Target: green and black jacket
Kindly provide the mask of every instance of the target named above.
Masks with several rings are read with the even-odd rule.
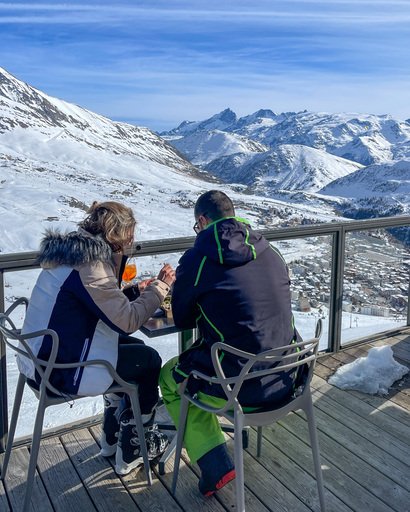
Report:
[[[189,350],[181,354],[174,376],[178,382],[194,368],[211,375],[213,368],[210,353],[210,346],[217,341],[222,341],[247,352],[256,353],[291,343],[298,335],[294,327],[291,309],[290,284],[287,266],[279,252],[270,246],[267,240],[251,229],[247,221],[236,217],[222,219],[214,222],[198,235],[193,248],[187,251],[180,259],[172,299],[173,314],[176,325],[183,328],[199,327],[201,338]],[[240,399],[243,405],[264,405],[271,402],[284,399],[292,392],[293,376],[288,373],[273,377],[265,378],[258,382],[252,380],[244,386]],[[241,367],[241,360],[226,353],[222,360],[222,366],[228,376],[237,375]],[[209,386],[200,390],[214,396],[223,396],[218,386]]]

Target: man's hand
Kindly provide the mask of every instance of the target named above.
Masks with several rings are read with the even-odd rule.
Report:
[[[165,283],[169,286],[172,286],[175,280],[175,270],[169,264],[165,264],[159,273],[157,277],[157,278]]]

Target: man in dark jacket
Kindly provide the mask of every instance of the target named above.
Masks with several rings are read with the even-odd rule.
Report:
[[[262,236],[251,229],[247,220],[236,217],[233,204],[229,197],[221,191],[211,190],[200,196],[196,203],[194,212],[196,221],[194,229],[198,235],[193,248],[188,250],[180,259],[172,296],[172,306],[175,325],[187,329],[197,327],[201,335],[192,347],[167,363],[161,371],[160,382],[164,401],[172,417],[177,425],[180,405],[178,386],[194,368],[209,375],[214,375],[210,346],[219,340],[247,352],[256,353],[286,345],[299,338],[294,326],[291,309],[290,284],[287,267],[280,253]],[[201,472],[199,487],[203,495],[211,495],[236,476],[217,418],[213,415],[192,406],[189,410],[184,441],[191,461],[198,462]],[[262,382],[253,380],[243,386],[239,399],[244,407],[264,407],[284,400],[292,393],[294,379],[293,375],[282,373]],[[219,386],[206,385],[198,379],[189,384],[190,393],[200,393],[208,402],[217,405],[225,395]],[[223,370],[227,376],[237,375],[241,369],[241,362],[236,356],[225,354],[222,361]]]

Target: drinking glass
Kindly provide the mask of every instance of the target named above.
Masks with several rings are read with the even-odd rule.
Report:
[[[137,275],[137,271],[136,258],[129,258],[125,266],[122,276],[122,285],[125,286],[131,284],[133,282]]]

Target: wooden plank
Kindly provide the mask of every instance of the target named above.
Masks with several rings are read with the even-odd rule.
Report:
[[[349,393],[329,384],[319,376],[314,375],[311,384],[312,390],[315,389],[327,395],[335,404],[339,404],[361,416],[387,432],[404,443],[410,444],[409,427],[400,421],[398,421],[392,416],[384,412],[380,407],[376,408],[364,401]]]
[[[356,436],[350,434],[353,443],[356,439],[359,445],[356,455],[366,454],[369,450],[373,457],[377,451],[380,450],[380,459],[388,472],[388,476],[393,477],[394,473],[389,468],[389,464],[398,468],[398,483],[410,491],[410,471],[407,471],[410,458],[410,447],[399,439],[379,427],[374,425],[361,416],[339,404],[335,404],[332,399],[316,390],[313,394],[313,400],[316,410],[320,410],[325,414],[330,416],[340,424],[344,425],[360,436],[364,437],[364,443]],[[400,460],[403,464],[397,464]]]
[[[72,432],[66,434],[61,437],[62,442],[74,465],[96,509],[100,512],[128,512],[140,510],[129,495],[121,481],[115,474],[109,462],[103,457],[99,456],[99,448],[91,434],[87,429],[83,429]]]
[[[198,478],[192,470],[192,467],[186,463],[184,459],[181,459],[178,482],[175,496],[177,501],[185,511],[218,512],[222,512],[226,510],[217,499],[208,499],[202,496],[198,490]],[[157,474],[158,478],[165,487],[170,491],[172,483],[173,458],[165,464],[166,472],[165,476]],[[225,489],[221,489],[220,493]]]
[[[349,471],[343,471],[332,460],[339,457],[338,447],[336,442],[331,451],[325,450],[321,442],[321,462],[325,487],[329,491],[354,512],[387,512],[386,504],[362,486]],[[283,423],[287,428],[280,423],[268,427],[264,427],[263,432],[264,439],[268,440],[276,449],[285,454],[294,464],[294,468],[297,477],[299,466],[310,474],[314,474],[311,446],[307,443],[308,431],[307,422],[295,414],[288,415]],[[290,482],[294,485],[302,485],[298,478],[291,477]],[[347,456],[345,465],[354,464],[354,460]],[[294,418],[293,425],[288,426],[289,418]],[[278,464],[278,472],[287,467]],[[271,448],[268,449],[267,457],[271,452]],[[293,434],[292,429],[298,434]],[[333,510],[328,506],[329,511]],[[302,428],[302,434],[299,429]],[[329,496],[327,492],[327,501]]]
[[[27,447],[13,449],[11,455],[6,477],[4,483],[7,495],[10,502],[11,510],[18,512],[22,509],[26,490],[26,478],[29,461],[29,453]],[[53,512],[53,510],[43,484],[37,472],[36,472],[31,502],[32,506],[31,508],[32,512]]]
[[[371,395],[365,394],[361,392],[352,390],[348,390],[347,392],[367,403],[377,408],[390,415],[398,421],[400,421],[405,425],[410,426],[410,417],[409,412],[398,404],[392,401],[377,395]]]
[[[246,510],[249,512],[257,512],[267,510],[280,511],[297,510],[301,512],[307,512],[308,510],[305,505],[264,467],[258,460],[251,456],[248,452],[244,452],[245,500]],[[228,511],[234,508],[236,502],[235,497],[236,488],[233,483],[227,486],[217,493],[217,499],[224,504]],[[232,457],[234,459],[233,434],[230,434],[227,441],[228,447]],[[199,469],[194,465],[194,469],[199,477]]]
[[[326,365],[322,363],[322,359],[318,359],[316,363],[314,373],[322,378],[326,380],[334,373],[334,370],[330,369]]]
[[[352,431],[344,426],[339,424],[329,416],[324,414],[319,410],[315,409],[315,415],[318,427],[318,434],[320,443],[321,453],[342,471],[348,474],[357,482],[394,510],[398,512],[403,512],[410,501],[410,496],[409,492],[387,476],[380,469],[381,463],[378,452],[374,456],[371,451],[364,453],[364,459],[357,455],[358,450],[362,455],[363,449],[358,443],[364,443],[364,438],[358,436]],[[297,414],[287,416],[283,423],[285,427],[303,440],[307,441],[307,429],[306,420]],[[397,475],[397,469],[393,465],[392,469]]]
[[[38,469],[54,508],[60,512],[71,512],[74,510],[82,510],[91,511],[96,509],[83,486],[81,480],[58,437],[54,437],[42,440],[40,453],[38,460]]]
[[[295,494],[291,492],[258,460],[245,451],[244,456],[245,488],[245,499],[247,512],[262,512],[270,510],[287,512],[293,510],[300,512],[311,510],[305,506]],[[193,493],[198,498],[199,494],[197,487],[198,478],[194,478],[193,473],[199,477],[199,471],[196,465],[190,466],[185,452],[181,463],[180,476],[178,481],[177,494],[181,492],[184,497]],[[232,510],[235,505],[235,487],[233,483],[218,492],[216,497],[226,510]],[[167,474],[161,477],[165,485],[170,487],[172,479],[173,460],[167,464]],[[340,508],[334,507],[335,512],[346,512],[351,510],[345,507]],[[277,469],[278,465],[272,462],[272,458],[267,456],[266,460]],[[285,479],[288,484],[296,478],[293,471],[290,479]],[[318,495],[315,481],[313,479],[314,496]],[[228,441],[228,447],[232,454],[233,449],[232,441]],[[210,501],[200,497],[201,502],[207,503]],[[188,510],[184,498],[183,507]],[[188,476],[190,483],[186,482]],[[186,472],[191,468],[191,473]]]
[[[169,512],[178,512],[184,509],[178,504],[172,496],[156,477],[157,476],[153,475],[153,486],[147,486],[145,472],[143,467],[138,471],[132,471],[128,476],[120,477],[122,482],[134,501],[142,511]],[[98,443],[101,436],[101,425],[90,428],[90,431]],[[114,468],[115,462],[114,457],[107,459]]]
[[[264,500],[266,493],[266,489],[271,487],[271,482],[277,480],[283,484],[283,489],[279,487],[275,492],[283,496],[284,501],[282,505],[290,504],[289,495],[296,496],[301,503],[294,502],[293,507],[285,508],[285,510],[302,510],[302,503],[311,510],[320,512],[320,507],[316,480],[313,469],[309,467],[313,473],[308,472],[304,465],[300,465],[300,459],[294,460],[271,443],[264,436],[261,457],[256,458],[256,442],[257,436],[255,430],[251,428],[249,441],[250,440],[248,452],[269,472],[270,476],[265,481],[258,482],[261,471],[252,471],[252,465],[248,463],[248,467],[245,470],[245,480],[248,486],[254,486],[253,491]],[[335,512],[348,512],[352,510],[329,490],[325,487],[325,500],[328,510]],[[289,442],[293,442],[293,435],[287,432],[288,437],[286,447]],[[311,451],[305,444],[303,447],[308,453],[308,457],[312,457]],[[272,510],[277,509],[271,506]],[[278,495],[274,498],[278,500]]]
[[[410,493],[404,491],[404,489],[410,490],[410,474],[408,464],[401,462],[389,453],[381,449],[369,440],[366,429],[367,425],[363,425],[362,434],[358,434],[349,427],[342,424],[317,407],[315,407],[315,415],[318,428],[323,432],[367,463],[391,480],[395,482],[403,488],[402,496],[408,496],[408,501],[410,504]]]

